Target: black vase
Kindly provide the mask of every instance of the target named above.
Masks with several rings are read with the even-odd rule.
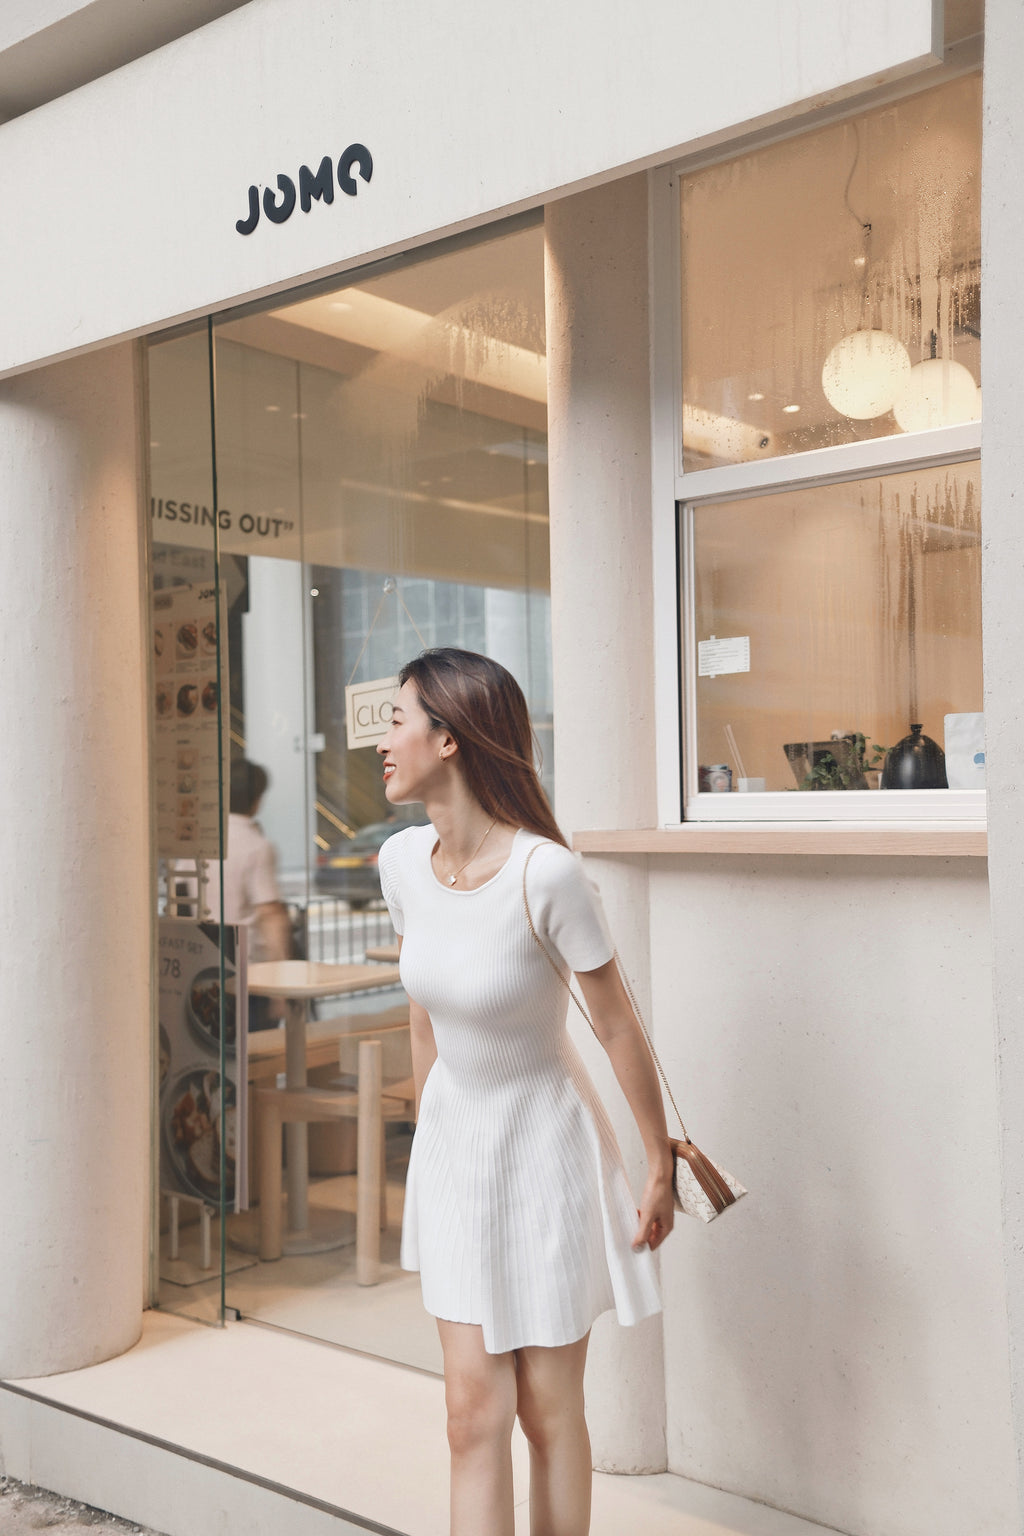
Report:
[[[887,751],[881,778],[881,789],[948,789],[944,752],[933,739],[922,734],[922,724],[911,724],[911,733]]]

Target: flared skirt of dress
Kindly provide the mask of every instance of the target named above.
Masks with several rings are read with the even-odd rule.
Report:
[[[621,1324],[633,1324],[661,1309],[654,1262],[650,1251],[632,1252],[637,1217],[612,1127],[574,1047],[567,1041],[560,1057],[512,1088],[468,1091],[449,1075],[442,1061],[436,1061],[425,1084],[407,1180],[401,1259],[403,1268],[420,1271],[425,1309],[438,1318],[481,1325],[487,1351],[498,1353],[530,1345],[558,1346],[583,1337],[600,1314],[614,1307]]]

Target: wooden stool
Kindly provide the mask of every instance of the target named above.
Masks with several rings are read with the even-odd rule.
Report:
[[[312,1087],[291,1088],[258,1088],[255,1093],[259,1140],[260,1230],[259,1257],[266,1262],[282,1257],[282,1184],[281,1131],[282,1125],[356,1118],[357,1124],[356,1278],[359,1285],[372,1285],[379,1281],[380,1231],[384,1223],[386,1190],[382,1175],[385,1120],[410,1120],[415,1095],[411,1080],[382,1089],[382,1048],[380,1040],[362,1040],[358,1050],[358,1087],[356,1092]]]

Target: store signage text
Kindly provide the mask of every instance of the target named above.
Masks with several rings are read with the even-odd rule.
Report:
[[[298,201],[303,213],[309,213],[314,199],[331,205],[334,200],[334,166],[331,156],[325,155],[315,173],[304,163],[298,171],[298,188],[293,178],[281,172],[276,178],[277,192],[268,184],[263,188],[262,207],[268,220],[275,224],[283,224],[289,219]],[[348,196],[357,196],[358,184],[353,172],[357,168],[361,178],[368,183],[373,174],[373,161],[369,150],[363,144],[353,143],[346,148],[337,163],[337,184],[340,191]],[[251,235],[259,224],[261,204],[258,185],[253,184],[248,188],[248,215],[236,221],[235,228],[242,235]]]
[[[294,520],[268,515],[244,513],[237,517],[229,510],[222,508],[217,510],[216,523],[220,530],[227,532],[235,528],[243,534],[275,539],[294,532]],[[154,519],[214,528],[214,514],[209,507],[187,501],[152,497],[151,502],[151,514]]]

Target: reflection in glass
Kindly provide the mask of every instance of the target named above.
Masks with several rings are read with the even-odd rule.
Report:
[[[687,176],[681,182],[684,335],[683,412],[684,469],[698,469],[953,424],[980,417],[980,76],[971,75],[882,108]]]
[[[507,665],[523,686],[536,724],[550,793],[551,707],[543,228],[536,222],[434,255],[392,262],[335,290],[215,325],[217,528],[226,611],[231,753],[263,765],[271,776],[258,821],[277,851],[280,888],[292,905],[295,951],[315,960],[358,963],[395,943],[376,874],[380,842],[401,824],[386,800],[374,745],[351,745],[345,689],[385,681],[425,646],[449,644],[484,651]],[[409,1123],[387,1118],[388,1205],[380,1286],[356,1292],[351,1228],[355,1194],[355,1124],[343,1121],[309,1126],[310,1220],[349,1238],[266,1264],[256,1262],[258,1210],[229,1223],[228,1302],[250,1316],[434,1369],[439,1367],[436,1332],[421,1308],[418,1279],[396,1265]],[[152,509],[157,579],[209,568],[214,511],[210,480],[208,359],[192,336],[150,347]],[[352,1030],[382,1031],[384,1082],[393,1086],[411,1073],[405,996],[393,985],[315,1002],[306,1038],[311,1081],[335,1093],[355,1086],[359,1048]],[[272,1082],[285,1063],[273,1056],[275,1031],[249,1032],[249,1082]]]
[[[694,511],[695,641],[743,639],[750,643],[746,670],[726,670],[744,660],[737,648],[703,652],[696,684],[697,746],[702,765],[729,764],[737,774],[764,780],[766,790],[876,789],[885,754],[917,725],[942,748],[948,718],[982,711],[979,484],[978,464],[972,462],[700,506]]]

